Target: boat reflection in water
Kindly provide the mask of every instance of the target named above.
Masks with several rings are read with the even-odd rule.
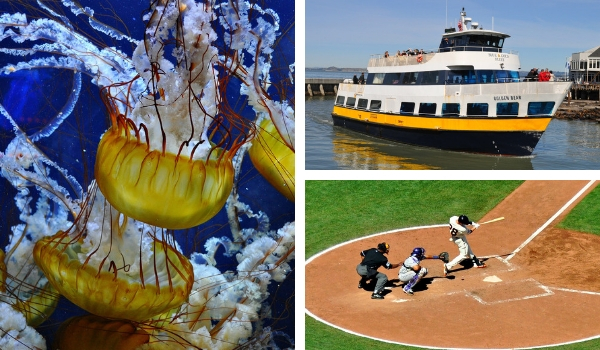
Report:
[[[457,170],[465,169],[476,170],[533,170],[532,157],[510,157],[492,156],[477,154],[445,151],[396,143],[371,137],[358,133],[338,128],[334,128],[333,147],[333,160],[336,164],[335,169],[376,170],[421,170],[434,169]]]
[[[110,0],[93,3],[94,9],[66,0],[59,2],[6,2],[0,5],[0,190],[2,194],[0,277],[0,348],[48,348],[48,342],[61,349],[174,349],[293,348],[295,219],[294,214],[294,26],[293,5],[274,2],[163,0],[132,4]]]

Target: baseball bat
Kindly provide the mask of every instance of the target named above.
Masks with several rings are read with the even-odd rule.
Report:
[[[505,218],[503,217],[499,217],[499,218],[494,219],[484,222],[478,224],[481,224],[479,225],[486,224],[502,220]]]

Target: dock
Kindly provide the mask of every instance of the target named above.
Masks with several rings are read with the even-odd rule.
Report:
[[[338,86],[345,79],[334,79],[314,78],[309,79],[305,79],[305,96],[315,96],[336,95]]]

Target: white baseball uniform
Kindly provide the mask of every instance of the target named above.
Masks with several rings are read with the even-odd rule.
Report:
[[[473,231],[465,226],[458,222],[458,216],[454,216],[449,219],[450,232],[451,236],[450,240],[457,244],[459,251],[459,255],[453,259],[453,260],[446,264],[446,268],[449,270],[460,263],[462,261],[466,259],[474,259],[476,258],[473,252],[470,247],[466,236],[472,233]],[[477,226],[477,225],[474,221],[473,224]]]

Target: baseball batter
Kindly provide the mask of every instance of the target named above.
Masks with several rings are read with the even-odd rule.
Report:
[[[404,292],[409,295],[413,295],[413,291],[412,289],[423,277],[427,275],[428,271],[425,267],[420,266],[420,262],[425,259],[440,259],[446,261],[448,254],[444,251],[437,256],[427,255],[425,253],[425,249],[421,247],[415,247],[411,254],[403,263],[399,271],[398,279],[406,284],[403,288]]]
[[[471,249],[466,236],[470,234],[480,226],[477,223],[470,221],[466,215],[452,216],[449,221],[450,234],[451,236],[450,240],[454,242],[458,247],[459,251],[459,255],[447,264],[444,264],[444,276],[447,276],[450,270],[464,260],[470,258],[475,266],[478,268],[484,268],[487,266],[476,257]],[[468,229],[467,225],[472,225],[472,229]]]

